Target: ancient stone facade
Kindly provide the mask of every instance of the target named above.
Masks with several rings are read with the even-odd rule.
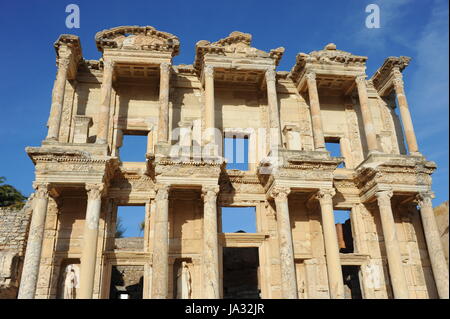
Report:
[[[366,57],[339,50],[333,43],[309,54],[299,53],[290,73],[275,71],[285,49],[279,48],[267,52],[251,47],[251,34],[235,32],[217,42],[197,41],[193,65],[173,65],[172,58],[178,54],[180,44],[176,36],[151,27],[125,26],[97,32],[95,39],[102,56],[100,60],[84,60],[77,35],[61,35],[55,44],[58,69],[53,91],[47,138],[38,146],[25,149],[35,165],[33,209],[19,298],[56,298],[64,281],[63,296],[82,298],[109,298],[113,270],[134,266],[142,271],[142,298],[223,298],[224,248],[257,248],[257,288],[261,298],[342,298],[360,295],[365,298],[448,298],[448,270],[431,204],[431,175],[437,167],[419,152],[402,80],[402,72],[411,59],[404,57],[389,57],[371,78],[366,77]],[[145,206],[145,224],[142,244],[123,250],[114,241],[117,208],[120,204]],[[222,233],[221,207],[241,207],[256,208],[256,233]],[[247,137],[249,145],[249,167],[248,171],[227,169],[222,150],[223,136]],[[121,162],[120,152],[124,135],[147,135],[147,149],[140,162]],[[353,243],[351,252],[340,249],[334,216],[334,210],[349,210]],[[326,143],[339,143],[341,157],[331,156]],[[359,281],[359,292],[348,292]]]

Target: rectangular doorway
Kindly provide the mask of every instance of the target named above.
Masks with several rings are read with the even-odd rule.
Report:
[[[362,294],[359,276],[360,270],[360,266],[354,265],[343,265],[342,268],[343,277],[344,281],[345,299],[363,299]]]
[[[258,248],[254,247],[223,247],[223,299],[260,299],[259,267],[259,255]]]

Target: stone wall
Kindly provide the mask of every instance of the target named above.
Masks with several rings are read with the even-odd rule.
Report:
[[[18,289],[24,253],[25,253],[27,236],[31,214],[30,206],[26,205],[23,209],[17,210],[6,208],[0,208],[0,299],[7,299],[16,298]]]

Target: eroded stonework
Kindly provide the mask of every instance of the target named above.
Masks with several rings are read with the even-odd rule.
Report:
[[[79,38],[73,35],[61,35],[55,44],[58,71],[53,92],[47,135],[41,146],[26,149],[35,166],[37,196],[33,199],[32,228],[25,258],[19,298],[58,298],[62,295],[80,298],[107,298],[127,293],[124,287],[133,286],[133,296],[147,298],[223,298],[227,268],[245,264],[255,280],[246,286],[247,295],[269,298],[448,298],[448,270],[431,204],[431,175],[437,167],[419,152],[402,80],[402,72],[411,60],[405,57],[389,57],[370,79],[365,74],[367,57],[340,50],[333,43],[309,54],[299,53],[290,72],[275,70],[285,50],[280,47],[268,52],[252,47],[250,34],[236,31],[215,42],[197,41],[193,65],[173,65],[172,60],[179,52],[180,43],[177,37],[149,26],[122,26],[96,33],[95,41],[102,56],[98,61],[83,59]],[[115,238],[118,206],[141,206],[145,214],[142,237],[125,244]],[[255,207],[256,233],[223,233],[222,207]],[[248,170],[230,169],[223,153],[224,137],[248,140]],[[147,140],[139,163],[120,160],[126,135],[141,135]],[[231,256],[234,249],[223,253],[224,248],[253,248],[258,257],[242,261],[222,260]],[[350,211],[350,221],[336,227],[335,210]],[[79,268],[79,287],[59,288],[62,282],[75,282],[69,271]],[[111,285],[121,270],[133,274],[129,282]],[[340,156],[331,156],[328,142],[339,144]],[[227,292],[239,295],[230,284],[240,281],[234,279],[226,285]]]

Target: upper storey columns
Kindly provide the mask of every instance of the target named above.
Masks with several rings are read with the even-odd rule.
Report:
[[[159,110],[158,131],[158,142],[169,142],[169,85],[170,81],[171,67],[170,63],[164,62],[160,64],[160,83],[159,100],[160,106]]]
[[[97,136],[96,143],[101,144],[106,144],[107,142],[109,128],[110,114],[111,95],[112,87],[112,82],[114,67],[115,62],[109,59],[104,61],[103,78],[101,88],[101,97],[99,109],[99,120],[97,130]]]
[[[318,92],[316,78],[316,74],[313,72],[308,72],[306,75],[308,91],[310,103],[310,108],[312,124],[314,142],[315,150],[325,150],[325,143],[323,131],[323,127]]]
[[[358,93],[361,111],[362,116],[364,125],[364,129],[366,137],[369,153],[378,152],[378,144],[377,140],[371,112],[369,106],[369,102],[366,83],[366,74],[361,74],[356,77],[356,82]]]
[[[64,56],[60,56],[58,64],[58,69],[56,78],[53,89],[52,96],[52,101],[50,115],[48,122],[48,133],[46,139],[49,140],[58,140],[64,99],[64,95],[66,83],[68,75],[70,60],[70,53]]]
[[[265,74],[266,83],[267,87],[267,96],[269,109],[270,129],[270,149],[276,149],[281,146],[281,140],[280,119],[278,107],[278,102],[276,88],[276,73],[274,69],[268,69]]]
[[[402,73],[397,69],[392,72],[394,76],[393,81],[395,93],[398,101],[398,105],[405,134],[409,152],[412,154],[418,154],[419,152],[418,145],[414,130],[410,112],[404,90],[404,83],[402,77]]]
[[[205,137],[204,141],[208,144],[214,140],[215,116],[215,108],[214,85],[214,67],[210,65],[206,65],[204,68],[204,76],[205,98],[205,119],[204,123],[205,127]]]

